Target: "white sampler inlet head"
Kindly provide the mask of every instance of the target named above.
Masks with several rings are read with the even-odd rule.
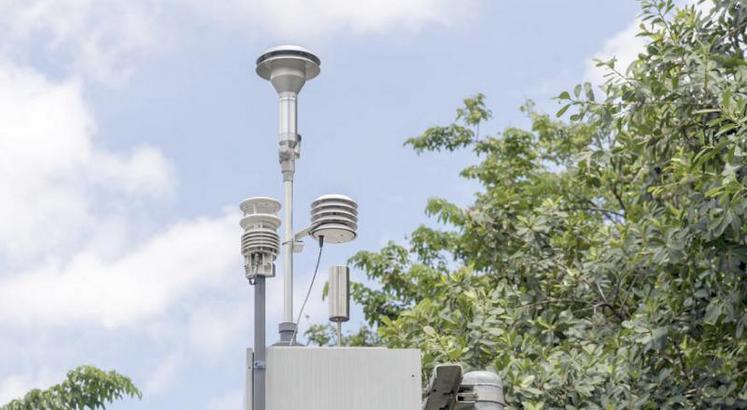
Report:
[[[298,93],[307,80],[314,79],[320,72],[320,59],[310,51],[302,47],[293,45],[283,45],[268,49],[257,59],[256,73],[264,79],[271,81],[273,85],[278,93],[287,92]]]
[[[311,236],[318,239],[323,236],[324,243],[343,243],[351,241],[357,237],[358,208],[357,203],[346,195],[333,194],[321,196],[312,203],[311,208],[311,228],[310,232]]]

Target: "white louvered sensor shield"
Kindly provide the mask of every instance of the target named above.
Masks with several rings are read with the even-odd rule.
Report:
[[[281,223],[280,219],[277,215],[281,207],[280,202],[272,198],[262,197],[255,197],[243,201],[240,206],[244,216],[240,222],[244,232],[241,239],[241,251],[245,261],[245,269],[246,277],[250,280],[257,276],[271,277],[275,275],[275,269],[274,262],[280,251],[280,238],[277,231]]]
[[[311,236],[318,240],[323,235],[325,243],[343,243],[351,241],[357,237],[358,207],[355,201],[344,195],[333,194],[321,196],[311,204]]]

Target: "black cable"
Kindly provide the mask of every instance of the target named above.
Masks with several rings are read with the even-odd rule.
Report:
[[[302,315],[309,298],[314,285],[321,259],[324,240],[324,236],[319,236],[319,250],[315,267],[311,282],[306,295],[303,303],[299,312],[295,327],[294,332],[290,341],[288,345],[292,345],[295,342]]]

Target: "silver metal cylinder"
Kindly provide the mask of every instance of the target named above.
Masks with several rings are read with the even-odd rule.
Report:
[[[329,320],[333,322],[344,322],[349,320],[350,300],[349,268],[346,266],[333,266],[330,268],[329,285],[329,305],[330,311]]]
[[[497,374],[489,371],[473,371],[464,374],[457,396],[457,402],[463,405],[472,404],[474,410],[502,410],[506,404],[504,397],[502,380]]]
[[[283,245],[284,249],[283,258],[283,266],[284,270],[283,283],[284,293],[283,322],[293,322],[293,229],[293,215],[292,211],[293,201],[293,179],[284,181],[283,185],[284,195],[284,226]]]
[[[279,142],[282,144],[288,144],[295,145],[297,136],[297,94],[294,92],[284,92],[280,94],[279,108],[280,112],[279,119]]]

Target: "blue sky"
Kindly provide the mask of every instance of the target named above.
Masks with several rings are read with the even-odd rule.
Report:
[[[456,174],[473,159],[466,153],[416,155],[401,143],[432,125],[448,123],[463,98],[479,92],[486,94],[495,119],[482,129],[488,133],[527,124],[517,107],[532,98],[540,109],[554,112],[558,107],[551,97],[581,81],[601,81],[591,58],[616,55],[628,62],[641,45],[632,35],[638,8],[636,1],[575,0],[571,1],[405,0],[228,0],[224,2],[157,0],[0,0],[0,214],[0,403],[31,389],[61,381],[67,369],[86,363],[127,373],[145,392],[144,400],[119,402],[114,409],[236,409],[242,401],[243,349],[251,344],[251,290],[243,277],[239,248],[238,203],[249,196],[282,197],[277,152],[276,96],[271,86],[254,74],[254,60],[265,49],[276,44],[301,43],[322,58],[322,74],[306,86],[300,95],[299,128],[304,140],[296,178],[296,227],[308,221],[308,205],[324,193],[345,193],[360,203],[359,238],[353,243],[326,248],[322,263],[322,279],[330,265],[342,263],[358,249],[376,250],[388,240],[402,241],[418,225],[432,222],[422,213],[427,199],[438,195],[466,205],[477,187]],[[307,240],[307,251],[296,259],[296,308],[300,304],[313,268],[314,244]],[[282,278],[269,280],[269,343],[276,340]],[[327,321],[320,283],[314,290],[303,324]],[[363,321],[358,309],[348,329]]]

